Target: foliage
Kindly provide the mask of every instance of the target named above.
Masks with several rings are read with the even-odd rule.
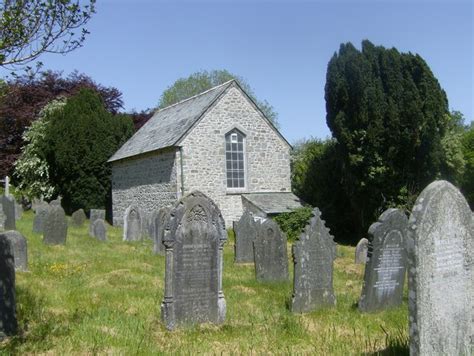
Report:
[[[282,213],[274,217],[274,219],[278,224],[281,230],[286,234],[288,241],[296,241],[307,224],[312,216],[312,207],[302,207],[290,212],[286,213]]]
[[[96,83],[88,76],[75,72],[65,77],[59,72],[45,71],[31,77],[26,75],[16,77],[6,83],[5,94],[0,100],[0,176],[11,175],[13,164],[18,157],[24,144],[22,137],[25,130],[38,116],[42,108],[57,97],[69,97],[78,93],[81,88],[89,88],[99,93],[107,110],[116,114],[123,106],[122,93],[113,87],[106,87]]]
[[[15,169],[14,174],[17,179],[18,187],[26,197],[30,199],[42,197],[49,200],[55,193],[55,188],[50,180],[49,173],[49,165],[44,155],[47,131],[50,125],[50,117],[54,112],[62,110],[65,104],[65,99],[54,100],[42,109],[39,116],[25,132],[23,136],[23,140],[25,144],[22,149],[22,153],[19,159],[15,163]]]
[[[266,100],[262,101],[258,100],[255,95],[249,84],[241,77],[231,73],[226,70],[212,70],[210,71],[200,71],[192,74],[186,78],[180,78],[171,86],[166,89],[161,96],[159,102],[158,107],[163,108],[203,92],[215,86],[217,86],[233,79],[235,79],[244,90],[252,99],[262,111],[269,120],[278,128],[278,115],[274,110],[274,109]]]
[[[446,114],[445,118],[447,122],[447,128],[445,136],[442,138],[441,143],[444,156],[443,162],[442,173],[443,177],[454,184],[459,185],[464,173],[465,167],[465,161],[463,153],[462,144],[461,140],[465,129],[464,126],[464,120],[463,115],[459,112],[454,112],[450,114]]]
[[[23,0],[19,1],[1,0],[0,5],[0,66],[10,68],[17,68],[37,59],[42,53],[59,53],[63,54],[73,51],[82,45],[88,32],[84,27],[95,11],[95,0],[91,0],[85,5],[83,1],[61,0]]]
[[[149,109],[148,109],[137,112],[135,111],[130,112],[129,114],[134,124],[135,131],[136,131],[142,127],[153,115],[153,110]]]
[[[67,245],[53,247],[42,244],[42,235],[32,233],[33,212],[25,212],[16,227],[28,239],[29,272],[16,272],[17,312],[20,328],[19,336],[5,340],[0,345],[0,354],[16,355],[29,354],[117,354],[122,355],[205,354],[212,350],[213,354],[245,354],[372,355],[392,349],[399,351],[396,339],[408,336],[408,310],[405,296],[403,306],[374,314],[362,314],[353,305],[358,301],[363,280],[363,266],[354,264],[354,247],[338,246],[338,256],[334,264],[334,288],[338,303],[335,307],[305,314],[293,314],[288,309],[292,288],[292,278],[282,283],[259,283],[255,281],[254,266],[247,264],[234,264],[233,243],[224,244],[223,287],[227,308],[226,319],[222,325],[205,324],[198,326],[181,328],[173,332],[167,331],[160,320],[160,304],[164,296],[165,257],[151,254],[152,241],[122,242],[122,229],[109,226],[107,244],[89,237],[87,225],[68,228]],[[292,265],[289,253],[290,271],[292,276]]]
[[[342,186],[350,203],[345,207],[355,214],[351,222],[351,229],[357,239],[365,234],[369,225],[376,219],[378,214],[401,196],[401,187],[409,187],[416,194],[435,178],[453,176],[452,171],[458,168],[458,157],[452,154],[456,149],[452,139],[447,138],[442,144],[449,127],[446,119],[448,104],[446,96],[427,64],[420,56],[374,45],[368,41],[363,41],[361,52],[349,43],[341,45],[339,52],[334,54],[328,65],[325,93],[328,125],[336,141],[336,155],[342,163]]]
[[[56,189],[57,193],[63,197],[63,206],[68,213],[80,208],[88,209],[93,208],[104,208],[110,192],[111,168],[106,162],[112,155],[133,133],[133,123],[127,115],[113,115],[107,111],[98,94],[89,89],[83,89],[76,95],[69,98],[61,110],[52,112],[45,138],[44,149],[44,156],[50,168],[49,173],[51,183]]]
[[[463,176],[461,180],[461,189],[463,193],[466,197],[470,205],[472,210],[474,210],[474,124],[471,123],[470,127],[466,130],[462,136],[461,143],[462,141],[462,147],[465,163],[465,168]]]

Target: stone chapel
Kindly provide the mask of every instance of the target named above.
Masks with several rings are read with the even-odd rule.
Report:
[[[236,81],[232,80],[202,93],[157,111],[151,119],[128,140],[109,160],[112,167],[112,212],[114,225],[123,225],[123,213],[129,205],[137,205],[146,215],[159,208],[171,205],[178,199],[194,190],[199,190],[213,200],[222,212],[227,228],[241,217],[244,207],[256,214],[269,214],[288,211],[301,205],[298,198],[291,193],[290,172],[290,145],[278,130],[267,118]]]

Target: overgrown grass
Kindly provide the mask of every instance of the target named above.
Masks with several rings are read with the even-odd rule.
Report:
[[[337,298],[337,307],[302,315],[292,314],[288,309],[293,283],[264,284],[255,282],[253,265],[234,265],[233,260],[233,238],[225,245],[223,286],[227,304],[227,316],[224,325],[202,325],[168,332],[160,321],[160,309],[164,288],[164,257],[151,255],[152,241],[126,243],[121,241],[121,229],[110,227],[108,231],[109,242],[99,242],[89,237],[86,224],[80,228],[69,227],[66,246],[43,246],[41,235],[32,233],[33,213],[27,212],[17,224],[19,230],[28,238],[29,272],[17,272],[17,309],[21,334],[0,344],[0,353],[9,354],[45,353],[52,354],[113,354],[202,353],[212,354],[285,353],[332,355],[376,354],[391,355],[407,354],[407,335],[408,323],[406,299],[400,308],[376,314],[360,314],[356,307],[362,284],[363,266],[353,264],[354,251],[352,247],[340,246],[335,266],[334,285]]]

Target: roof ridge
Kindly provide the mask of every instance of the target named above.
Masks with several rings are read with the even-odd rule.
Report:
[[[235,79],[232,79],[224,83],[218,85],[206,90],[206,91],[199,93],[188,98],[182,100],[178,102],[165,107],[157,110],[158,111],[155,111],[154,115],[157,114],[157,113],[178,105],[195,98],[199,96],[203,95],[211,91],[215,90],[220,87],[230,84],[230,83],[235,81]]]

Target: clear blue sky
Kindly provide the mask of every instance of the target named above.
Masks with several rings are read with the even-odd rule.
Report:
[[[45,69],[62,70],[67,74],[75,69],[88,75],[103,85],[116,87],[122,92],[126,110],[135,109],[139,110],[156,106],[161,93],[177,79],[199,70],[226,69],[245,78],[260,99],[266,99],[278,113],[282,133],[291,142],[310,136],[323,138],[330,135],[325,119],[324,87],[327,63],[342,42],[350,41],[359,48],[362,39],[368,39],[375,44],[420,54],[427,62],[447,93],[451,109],[462,111],[469,122],[473,119],[473,6],[471,0],[435,1],[409,0],[393,1],[243,1],[168,1],[98,0],[97,12],[87,26],[91,32],[83,48],[67,55],[45,56],[41,58]]]

